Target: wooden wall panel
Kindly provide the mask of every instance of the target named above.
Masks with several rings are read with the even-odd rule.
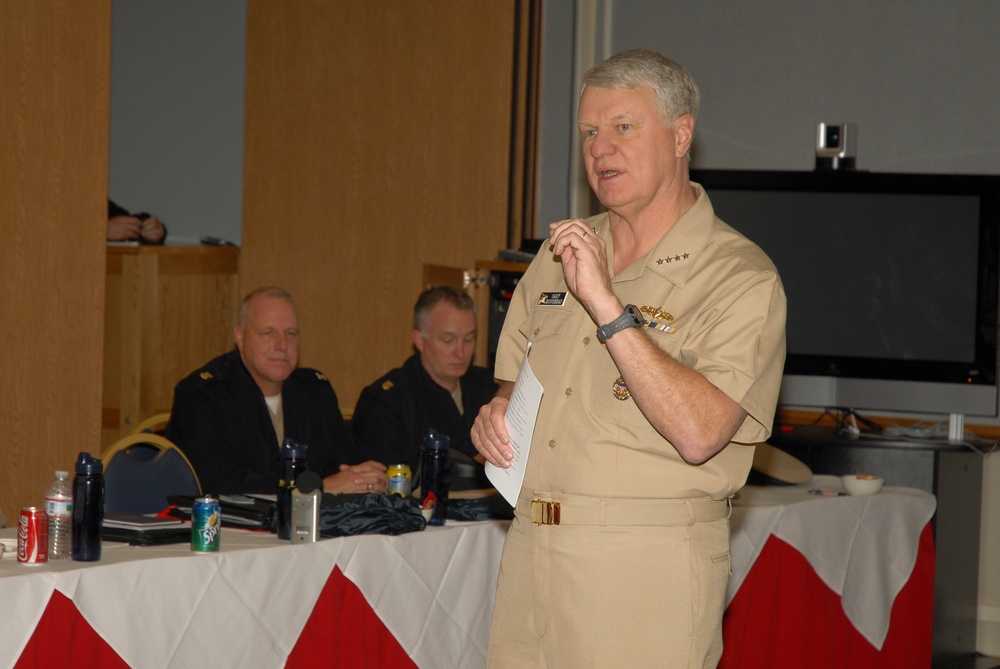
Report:
[[[14,0],[0,3],[0,271],[0,312],[4,317],[4,343],[0,350],[0,506],[11,523],[21,506],[43,504],[43,493],[56,468],[71,468],[79,450],[99,451],[109,112],[110,0]]]
[[[116,246],[108,249],[105,306],[104,386],[102,447],[107,447],[115,440],[130,433],[139,422],[155,414],[170,411],[175,384],[195,368],[234,345],[235,310],[239,301],[238,278],[239,249],[231,247],[197,246]]]
[[[431,2],[388,0],[373,3],[321,0],[282,3],[248,0],[243,249],[241,259],[241,291],[267,283],[283,284],[297,297],[302,329],[302,364],[323,369],[332,379],[345,408],[352,407],[361,388],[409,355],[412,307],[421,285],[423,263],[473,267],[476,260],[493,258],[506,244],[516,0],[438,0]]]

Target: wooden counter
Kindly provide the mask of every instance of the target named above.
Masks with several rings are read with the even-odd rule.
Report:
[[[153,414],[170,410],[174,385],[189,371],[234,346],[233,326],[239,299],[239,248],[200,246],[112,246],[107,248],[102,421],[102,448],[127,433],[136,423]]]

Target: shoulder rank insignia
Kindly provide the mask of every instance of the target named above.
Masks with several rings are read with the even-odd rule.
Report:
[[[672,256],[668,256],[663,258],[659,258],[655,261],[657,265],[669,264],[673,262],[680,262],[689,259],[690,253],[685,252],[685,253]]]
[[[323,381],[329,381],[329,380],[326,375],[316,370],[315,374],[317,379]]]
[[[204,371],[199,374],[200,378],[207,381],[213,378],[213,376],[210,372],[206,371]]]
[[[386,380],[381,384],[381,388],[385,391],[387,391],[394,387],[394,383],[390,380]]]

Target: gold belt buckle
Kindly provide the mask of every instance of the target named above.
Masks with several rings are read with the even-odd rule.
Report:
[[[536,524],[543,525],[560,525],[560,503],[556,502],[536,499],[531,502],[531,521]]]

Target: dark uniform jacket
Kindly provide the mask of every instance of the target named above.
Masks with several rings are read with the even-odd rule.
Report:
[[[143,220],[149,217],[149,214],[142,212],[136,214],[132,214],[127,210],[108,199],[108,219],[120,216],[135,216]],[[136,241],[143,245],[163,245],[166,239],[167,233],[166,225],[161,222],[164,228],[164,236],[159,242],[151,242],[140,236]]]
[[[472,366],[460,380],[464,415],[460,414],[450,392],[438,385],[425,370],[418,354],[413,354],[402,366],[389,372],[361,392],[351,422],[351,428],[367,459],[374,459],[387,464],[408,464],[415,474],[419,463],[420,448],[428,428],[449,437],[451,448],[474,457],[477,453],[470,437],[470,430],[480,407],[490,401],[497,389],[491,373],[485,368]]]
[[[237,349],[214,359],[179,382],[175,389],[174,400],[166,436],[181,448],[193,464],[204,493],[276,493],[280,461],[277,439],[263,395],[243,363]],[[334,389],[327,378],[314,369],[299,368],[282,385],[282,399],[285,437],[307,445],[307,468],[324,477],[338,472],[340,464],[356,464],[362,460],[342,415]]]

